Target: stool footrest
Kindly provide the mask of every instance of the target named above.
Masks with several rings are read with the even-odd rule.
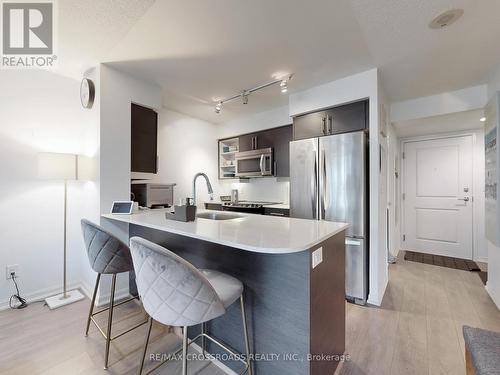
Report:
[[[140,323],[115,336],[110,339],[112,341],[141,326],[149,322],[147,320]],[[104,338],[105,339],[107,339],[107,336],[99,325],[94,319],[92,315],[91,319],[92,323],[93,323]]]
[[[201,337],[205,337],[224,350],[229,353],[236,357],[236,359],[245,364],[244,369],[238,374],[241,375],[247,373],[249,367],[246,361],[241,358],[242,354],[237,352],[226,345],[220,342],[207,334],[202,333],[198,335],[187,343],[188,347]],[[172,359],[168,356],[167,358],[155,366],[143,375],[149,375],[164,364],[170,361]],[[172,355],[173,356],[177,354],[182,351],[182,346],[176,350]]]

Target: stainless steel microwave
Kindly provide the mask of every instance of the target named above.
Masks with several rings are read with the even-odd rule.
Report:
[[[236,166],[235,171],[236,177],[251,177],[272,176],[273,174],[272,168],[273,168],[273,148],[265,148],[256,150],[242,152],[238,152],[235,157],[236,161]]]

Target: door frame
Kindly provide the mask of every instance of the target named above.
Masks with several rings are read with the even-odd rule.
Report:
[[[400,139],[400,154],[398,157],[401,173],[399,197],[396,197],[400,203],[399,211],[401,222],[400,241],[399,246],[402,250],[404,244],[403,237],[405,233],[406,224],[405,211],[405,203],[403,199],[403,194],[405,191],[405,183],[406,177],[405,162],[403,158],[403,154],[407,143],[455,138],[467,136],[471,136],[473,149],[472,156],[472,185],[471,189],[472,219],[472,260],[476,261],[487,262],[487,259],[478,256],[478,248],[479,244],[478,239],[478,229],[476,221],[477,209],[477,200],[476,195],[479,193],[480,189],[476,184],[476,177],[477,159],[476,154],[474,151],[477,145],[477,134],[474,128],[470,130],[455,132],[450,132],[420,136],[406,137]]]

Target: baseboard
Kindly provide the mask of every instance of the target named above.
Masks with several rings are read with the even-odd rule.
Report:
[[[39,290],[29,294],[21,295],[27,300],[28,304],[34,302],[43,300],[48,297],[58,294],[62,292],[61,286],[56,287],[52,287]],[[68,285],[68,290],[79,289],[82,293],[88,297],[89,295],[88,291],[82,283],[76,282]],[[0,311],[9,309],[9,298],[4,300],[0,301]]]
[[[495,289],[490,287],[489,283],[488,281],[485,287],[486,290],[497,307],[499,310],[500,308],[500,295]]]
[[[488,263],[488,258],[486,257],[477,257],[473,260],[477,262]]]
[[[367,304],[375,306],[381,306],[383,298],[385,294],[388,284],[388,276],[384,281],[384,285],[381,291],[378,292],[382,292],[377,294],[377,296],[374,296],[373,293],[369,293],[368,297]]]
[[[128,286],[126,287],[115,291],[115,296],[113,301],[118,302],[124,299],[131,297]],[[99,297],[96,302],[95,306],[98,307],[104,306],[109,304],[110,296],[111,298],[111,293],[109,292],[105,295],[99,295]]]

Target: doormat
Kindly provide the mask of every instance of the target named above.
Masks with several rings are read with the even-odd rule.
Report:
[[[482,281],[484,285],[486,285],[487,277],[487,272],[482,271],[476,262],[469,260],[458,258],[443,256],[422,253],[410,251],[405,251],[404,260],[410,261],[433,265],[438,266],[467,271],[473,272],[477,272]]]

